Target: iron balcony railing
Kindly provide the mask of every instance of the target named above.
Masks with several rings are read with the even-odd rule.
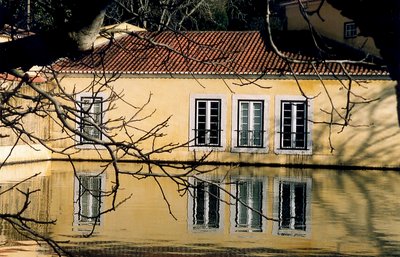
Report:
[[[261,130],[239,130],[237,131],[238,135],[237,143],[238,147],[258,147],[262,148],[264,143],[264,135],[265,131]]]
[[[198,146],[221,146],[221,134],[222,130],[216,129],[194,129],[195,133],[195,145]]]

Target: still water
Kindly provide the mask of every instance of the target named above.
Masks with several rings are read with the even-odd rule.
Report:
[[[120,175],[120,187],[115,197],[103,195],[115,185],[116,177],[112,170],[102,171],[101,164],[79,163],[72,169],[71,164],[60,162],[34,164],[2,167],[0,176],[0,214],[17,213],[26,201],[26,192],[38,191],[29,195],[30,204],[21,216],[44,221],[54,220],[55,224],[34,224],[30,226],[37,233],[58,241],[67,252],[74,256],[400,256],[400,173],[396,171],[355,171],[290,169],[263,167],[220,167],[187,180],[193,187],[187,191],[178,181],[167,177],[149,177]],[[48,244],[39,245],[25,236],[26,232],[16,230],[6,218],[0,219],[0,256],[55,256]],[[146,168],[136,164],[123,164],[123,170],[146,172]],[[100,216],[98,214],[110,208],[113,203],[118,206],[115,210]],[[36,174],[36,176],[14,187],[16,183]]]

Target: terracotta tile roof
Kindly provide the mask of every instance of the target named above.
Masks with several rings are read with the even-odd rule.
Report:
[[[62,60],[56,63],[55,68],[64,73],[85,73],[98,72],[134,74],[196,74],[209,75],[216,74],[220,75],[235,74],[244,75],[248,74],[255,75],[272,75],[279,76],[292,74],[292,69],[295,74],[315,76],[316,72],[310,63],[290,64],[274,52],[260,32],[250,31],[234,32],[230,31],[206,32],[193,31],[181,33],[165,32],[160,33],[152,32],[136,32],[117,39],[113,43],[100,46],[91,54],[74,61]],[[344,66],[350,75],[371,75],[388,76],[388,72],[384,69],[376,66],[346,63]],[[342,67],[337,63],[316,62],[315,67],[320,75],[345,75]],[[283,52],[287,56],[305,61],[315,60],[308,56],[287,52]]]

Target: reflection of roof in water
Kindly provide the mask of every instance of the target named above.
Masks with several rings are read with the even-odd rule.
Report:
[[[279,76],[292,74],[314,76],[318,74],[323,76],[342,75],[362,76],[388,76],[386,69],[378,66],[361,63],[346,62],[342,65],[337,62],[328,62],[323,59],[312,57],[308,53],[289,50],[282,52],[288,57],[301,61],[301,63],[290,63],[281,57],[270,47],[266,37],[258,31],[243,31],[239,32],[229,31],[219,31],[207,32],[194,31],[190,32],[135,32],[117,39],[111,44],[104,44],[96,48],[94,52],[74,61],[61,60],[53,67],[65,73],[85,73],[96,72],[156,75],[160,74],[233,75],[264,75]]]

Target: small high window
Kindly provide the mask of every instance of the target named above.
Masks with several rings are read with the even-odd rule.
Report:
[[[357,36],[357,27],[355,23],[356,22],[346,22],[344,25],[344,37],[345,39],[349,38],[353,38]]]

